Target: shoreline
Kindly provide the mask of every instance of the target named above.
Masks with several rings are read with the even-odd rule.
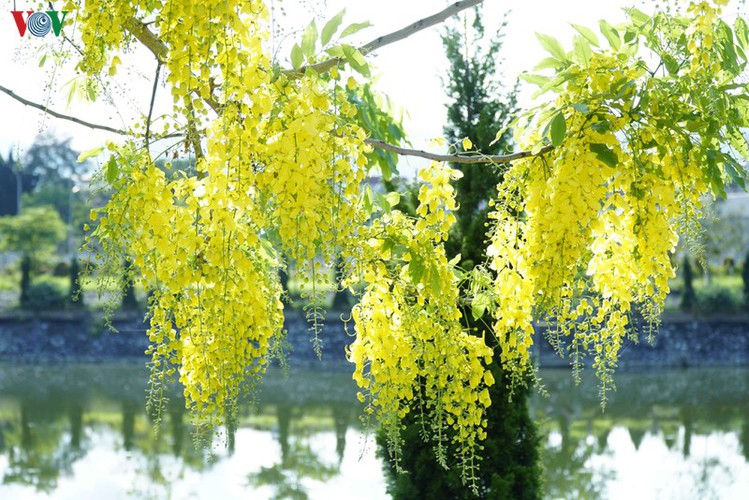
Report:
[[[106,325],[102,311],[96,310],[33,311],[8,310],[0,312],[0,361],[21,363],[108,362],[120,360],[147,361],[145,352],[149,345],[143,311],[116,311],[111,318],[111,323],[118,331],[112,332]],[[637,344],[626,338],[621,351],[619,365],[620,369],[740,366],[749,366],[749,314],[726,314],[697,317],[681,313],[663,314],[661,325],[652,347],[643,337]],[[352,365],[345,360],[345,349],[352,339],[347,333],[338,311],[327,314],[321,337],[323,344],[322,360],[317,359],[312,347],[312,336],[302,311],[288,309],[286,317],[287,340],[291,348],[287,354],[288,363],[294,366],[330,369],[351,369]],[[544,368],[570,368],[569,359],[560,357],[543,337],[545,325],[536,324],[538,334],[533,349],[538,364]]]

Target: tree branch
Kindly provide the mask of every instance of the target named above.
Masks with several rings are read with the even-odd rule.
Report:
[[[125,21],[124,27],[128,31],[147,48],[151,51],[159,62],[165,63],[169,49],[145,24],[133,17],[131,17]]]
[[[20,96],[13,91],[1,85],[0,86],[0,91],[6,94],[22,104],[39,110],[49,115],[62,120],[70,121],[77,124],[91,129],[100,130],[120,135],[132,135],[127,130],[111,127],[106,125],[98,124],[82,120],[73,116],[60,113],[48,108],[47,106],[31,101]],[[179,137],[184,137],[185,134],[177,132],[163,136],[159,136],[157,140]]]
[[[555,148],[551,145],[543,147],[542,149],[535,153],[531,151],[522,151],[506,155],[453,155],[432,153],[427,151],[404,148],[390,144],[380,140],[374,139],[366,139],[365,142],[376,148],[386,150],[404,156],[414,156],[436,161],[457,163],[464,164],[494,164],[509,163],[524,158],[546,154]]]
[[[0,90],[19,102],[25,105],[39,110],[54,117],[65,120],[70,121],[89,128],[102,130],[121,135],[130,135],[127,131],[103,125],[91,123],[72,116],[62,114],[50,109],[45,105],[33,102],[21,97],[13,91],[1,85],[0,86]]]
[[[402,156],[414,156],[436,161],[466,164],[491,164],[508,163],[523,158],[542,155],[554,150],[553,146],[547,146],[535,153],[528,151],[522,151],[506,155],[453,155],[432,153],[427,151],[404,148],[375,139],[365,139],[366,143],[376,148],[386,150]],[[40,110],[56,118],[73,122],[92,129],[101,130],[121,135],[132,135],[127,130],[115,128],[82,120],[72,116],[63,114],[50,109],[46,106],[23,98],[4,86],[0,85],[0,90],[24,105]],[[190,129],[188,135],[198,157],[202,157],[202,151],[198,137],[198,132],[194,122],[189,125]],[[157,138],[162,139],[186,136],[182,133],[173,133]]]
[[[438,24],[468,8],[481,4],[484,0],[460,0],[440,12],[417,21],[401,29],[379,37],[359,47],[358,49],[364,56],[385,46],[405,39],[418,32]],[[168,46],[153,32],[149,29],[147,25],[133,16],[125,22],[124,27],[128,31],[147,48],[151,51],[159,62],[165,63],[169,50]],[[345,60],[341,58],[332,58],[309,66],[304,66],[295,70],[285,70],[281,73],[291,78],[298,78],[304,75],[307,70],[311,69],[319,73],[323,73]],[[212,92],[209,97],[203,98],[207,105],[220,115],[220,106]]]
[[[162,65],[161,61],[157,61],[157,65],[151,97],[148,116],[147,117],[145,135],[145,147],[148,148],[149,144],[151,122],[155,101],[159,78]]]
[[[365,55],[385,46],[407,38],[418,32],[443,22],[449,18],[468,8],[481,4],[484,0],[462,0],[455,3],[438,13],[415,22],[410,25],[391,33],[379,37],[359,47],[358,50]],[[291,78],[300,78],[309,68],[318,73],[323,73],[345,60],[341,58],[332,58],[309,66],[304,66],[295,70],[285,70],[282,73]]]

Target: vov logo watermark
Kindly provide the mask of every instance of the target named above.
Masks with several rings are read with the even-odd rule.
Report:
[[[45,37],[51,32],[59,38],[68,11],[61,11],[51,10],[35,12],[33,11],[22,11],[16,10],[15,0],[14,2],[14,10],[10,11],[12,15],[18,30],[19,36],[24,37],[27,32],[31,35],[37,37]],[[52,5],[50,1],[50,10]]]

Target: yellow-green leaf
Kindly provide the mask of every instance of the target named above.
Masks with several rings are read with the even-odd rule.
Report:
[[[102,147],[99,147],[81,152],[78,157],[76,161],[79,163],[83,162],[90,158],[95,157],[99,155],[103,152],[104,148]]]
[[[307,27],[302,37],[301,47],[301,51],[303,55],[309,58],[315,54],[315,49],[318,33],[314,18],[311,23]]]
[[[564,115],[561,111],[554,116],[551,122],[550,127],[550,134],[553,147],[559,147],[562,143],[565,137],[566,133],[566,123]]]
[[[294,44],[291,50],[291,61],[293,69],[297,69],[303,65],[304,59],[301,48],[298,44]]]
[[[324,46],[331,40],[333,35],[339,27],[342,21],[343,17],[345,13],[345,7],[337,14],[325,24],[321,32],[321,44]]]
[[[561,61],[566,59],[566,55],[564,50],[561,44],[553,37],[544,34],[536,33],[536,36],[540,43],[543,48],[548,52],[555,58]]]

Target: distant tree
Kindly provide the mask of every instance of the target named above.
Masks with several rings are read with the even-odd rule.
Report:
[[[696,304],[696,296],[693,284],[694,276],[693,271],[688,256],[685,255],[683,261],[682,270],[684,285],[680,307],[684,311],[691,312]]]
[[[0,216],[12,215],[16,215],[18,210],[18,179],[12,154],[9,154],[6,160],[0,154]]]
[[[65,184],[71,179],[87,172],[89,168],[87,162],[79,163],[77,160],[80,152],[74,150],[70,145],[72,138],[62,139],[49,133],[44,133],[36,137],[33,143],[22,157],[23,171],[31,177],[31,189],[36,189],[42,186],[52,184]]]
[[[50,134],[43,134],[38,136],[23,156],[20,162],[24,173],[25,185],[24,206],[38,206],[51,205],[57,210],[63,221],[71,222],[76,226],[82,226],[86,211],[85,205],[79,197],[71,194],[78,182],[90,172],[90,166],[88,162],[77,162],[79,153],[70,146],[71,139],[61,139]]]
[[[745,257],[742,268],[743,292],[744,304],[749,311],[749,253],[748,251]]]
[[[132,277],[132,262],[126,258],[123,263],[122,286],[122,298],[121,307],[124,309],[131,310],[138,309],[139,306],[135,292],[135,289]]]
[[[31,277],[35,267],[41,259],[53,253],[65,236],[65,225],[54,208],[47,206],[27,208],[21,215],[0,217],[0,249],[21,253],[21,268],[20,297],[21,305],[25,306],[28,301],[28,290],[31,283]]]
[[[22,162],[19,162],[12,152],[9,152],[6,159],[0,154],[0,216],[11,215],[17,215],[19,208],[19,190],[21,194],[30,193],[35,185],[35,177],[22,168]],[[19,169],[20,171],[20,180],[19,177]]]

